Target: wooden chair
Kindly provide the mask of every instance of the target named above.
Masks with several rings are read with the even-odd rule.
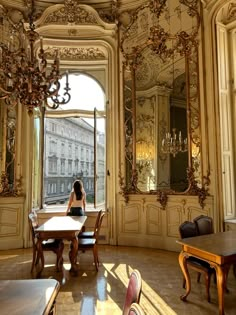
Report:
[[[79,239],[84,238],[94,238],[95,236],[96,230],[97,230],[101,215],[102,215],[102,210],[100,210],[97,215],[96,221],[95,223],[94,230],[92,231],[83,231],[80,233],[79,233],[78,237]]]
[[[201,215],[197,217],[192,221],[196,224],[198,235],[204,235],[214,233],[213,220],[211,217],[205,215]]]
[[[123,308],[123,312],[122,315],[128,315],[131,307],[132,303],[137,303],[137,305],[140,301],[141,292],[142,288],[142,280],[141,275],[139,271],[135,269],[131,274],[128,285],[126,293],[125,300]]]
[[[132,304],[129,310],[128,315],[145,315],[145,314],[142,308],[139,304],[135,303],[132,303]]]
[[[190,268],[198,272],[198,276],[197,280],[199,283],[201,274],[205,274],[206,292],[208,302],[210,302],[210,291],[209,293],[211,275],[215,273],[214,269],[210,267],[209,263],[206,262],[200,259],[193,257],[189,257],[186,261],[189,268]],[[198,232],[197,227],[195,223],[190,221],[184,221],[179,227],[179,231],[181,239],[182,238],[194,237],[199,235]],[[183,288],[185,288],[186,282],[184,277],[183,282]]]
[[[28,216],[32,239],[33,251],[33,256],[31,269],[31,273],[32,273],[34,268],[38,263],[40,258],[38,254],[38,243],[37,232],[35,232],[35,229],[39,226],[38,224],[37,215],[35,212],[31,212]],[[51,251],[55,253],[57,257],[56,266],[58,271],[60,270],[63,263],[63,258],[62,253],[63,255],[64,244],[62,240],[58,239],[50,239],[42,242],[42,247],[43,251]]]
[[[87,250],[91,250],[93,251],[94,261],[95,267],[98,272],[99,262],[98,255],[98,251],[97,247],[98,243],[99,235],[103,219],[105,212],[102,211],[100,217],[99,221],[96,228],[95,229],[94,233],[94,237],[90,238],[80,238],[79,241],[78,250],[83,252]]]

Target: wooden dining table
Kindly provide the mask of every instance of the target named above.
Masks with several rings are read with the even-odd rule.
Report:
[[[60,285],[58,281],[54,279],[27,279],[23,280],[0,280],[0,315],[33,315],[44,315],[55,314],[56,298],[60,288]]]
[[[78,251],[78,235],[85,223],[87,216],[54,216],[34,230],[37,234],[38,240],[37,246],[38,245],[39,256],[40,256],[42,263],[39,273],[40,274],[44,268],[44,258],[42,246],[42,241],[50,239],[64,239],[72,242],[71,243],[69,254],[69,257],[71,265],[70,271],[77,271],[76,259]]]
[[[183,273],[186,280],[186,293],[179,298],[185,302],[191,290],[191,283],[186,261],[187,258],[192,256],[208,262],[212,268],[214,268],[216,272],[217,282],[218,299],[219,309],[219,314],[224,315],[224,295],[226,288],[226,282],[229,269],[231,265],[236,263],[236,231],[229,231],[225,232],[221,232],[176,240],[182,246],[182,250],[179,255],[179,263]]]

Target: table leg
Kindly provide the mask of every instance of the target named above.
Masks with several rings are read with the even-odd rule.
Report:
[[[214,267],[216,271],[217,283],[218,298],[219,308],[219,315],[224,315],[224,295],[226,288],[226,281],[230,266],[228,265],[221,266],[216,264],[213,264],[213,268]]]
[[[78,239],[76,235],[71,241],[71,246],[69,254],[69,258],[71,263],[71,267],[70,271],[76,272],[77,271],[76,264],[77,257],[78,251]]]
[[[185,294],[180,296],[180,299],[184,301],[186,301],[187,297],[189,294],[191,290],[191,282],[190,277],[187,266],[187,257],[188,257],[186,253],[182,251],[181,251],[179,255],[179,263],[184,276],[186,280],[186,292]]]

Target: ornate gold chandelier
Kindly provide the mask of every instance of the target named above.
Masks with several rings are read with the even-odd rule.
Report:
[[[14,39],[14,33],[4,41],[0,41],[0,99],[4,99],[6,104],[9,106],[14,106],[19,103],[27,107],[28,113],[31,116],[35,107],[40,109],[45,106],[52,109],[56,109],[60,105],[68,103],[70,100],[68,76],[68,72],[66,72],[66,82],[63,95],[59,95],[60,89],[60,80],[61,78],[59,66],[59,56],[57,52],[51,66],[51,70],[49,73],[47,65],[48,65],[43,47],[43,40],[35,30],[34,19],[34,0],[31,1],[31,12],[29,15],[29,28],[27,31],[23,26],[17,39],[20,46],[16,48],[16,43]],[[34,50],[36,41],[40,42],[40,48],[37,55]],[[3,19],[0,23],[3,24]]]

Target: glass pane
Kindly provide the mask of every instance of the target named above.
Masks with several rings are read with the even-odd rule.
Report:
[[[32,180],[32,204],[33,208],[41,207],[40,206],[40,194],[41,188],[40,190],[41,180],[41,171],[40,173],[41,167],[41,153],[40,146],[41,140],[40,142],[41,128],[41,120],[38,112],[34,117],[34,131],[33,144],[34,148],[33,153],[33,170],[32,175],[33,173]]]
[[[89,111],[93,111],[95,106],[99,110],[105,110],[104,97],[104,93],[100,85],[92,78],[86,75],[82,74],[69,74],[69,85],[71,89],[70,93],[71,95],[71,99],[68,104],[63,105],[59,106],[58,110],[70,110],[77,109],[77,110],[81,109]],[[64,75],[60,81],[61,85],[61,94],[63,93],[63,89],[65,85],[66,81],[66,76]]]
[[[104,116],[100,112],[95,109],[95,121],[94,119],[95,125],[95,130],[96,148],[95,153],[96,165],[95,169],[96,173],[95,180],[95,193],[96,197],[95,202],[95,208],[104,207],[105,202],[106,180],[106,147],[105,124],[105,120]]]
[[[93,207],[94,195],[94,128],[87,120],[80,118],[45,118],[45,140],[44,163],[44,198],[46,204],[67,203],[73,184],[76,179],[82,179],[87,196],[87,200],[88,206]]]

